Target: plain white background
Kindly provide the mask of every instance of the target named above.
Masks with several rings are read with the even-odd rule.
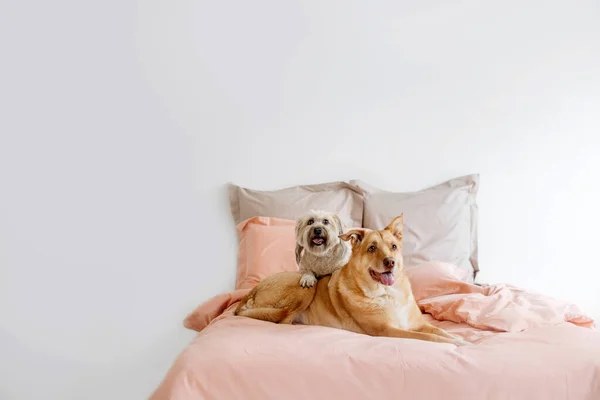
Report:
[[[297,184],[358,178],[389,190],[417,190],[459,175],[480,173],[480,238],[481,282],[506,282],[575,302],[586,311],[600,318],[599,261],[600,189],[600,4],[596,1],[346,1],[183,1],[179,0],[0,1],[0,399],[145,399],[164,376],[171,362],[195,334],[182,328],[182,318],[199,303],[234,286],[236,243],[224,186],[228,181],[258,189],[274,189]]]

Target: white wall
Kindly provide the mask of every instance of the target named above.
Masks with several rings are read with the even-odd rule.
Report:
[[[0,399],[139,399],[147,397],[181,349],[195,336],[181,326],[182,318],[202,300],[233,288],[236,248],[223,185],[229,181],[255,188],[272,189],[290,185],[359,178],[392,190],[419,189],[458,175],[480,172],[480,239],[481,281],[508,282],[576,302],[587,311],[600,318],[598,249],[600,156],[600,4],[595,1],[369,1],[221,1],[111,0],[88,2],[70,0],[19,2],[15,0],[0,3],[0,370]]]

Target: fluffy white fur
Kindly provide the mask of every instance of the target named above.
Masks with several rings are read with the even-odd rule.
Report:
[[[338,215],[334,213],[323,211],[312,211],[298,219],[296,225],[296,259],[300,271],[303,275],[299,284],[304,287],[312,287],[316,282],[318,277],[328,275],[345,265],[349,261],[351,254],[351,247],[348,242],[340,240],[339,235],[344,234],[344,227]]]

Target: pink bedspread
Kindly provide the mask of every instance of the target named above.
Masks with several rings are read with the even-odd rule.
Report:
[[[233,399],[470,399],[600,399],[600,333],[596,332],[592,321],[572,305],[505,285],[481,287],[461,282],[454,267],[445,264],[433,263],[407,271],[419,304],[434,324],[463,337],[473,344],[461,347],[407,339],[372,337],[331,328],[296,325],[279,325],[232,315],[236,303],[248,290],[242,290],[218,296],[205,303],[188,316],[185,325],[200,332],[196,339],[182,352],[152,396],[150,400]]]

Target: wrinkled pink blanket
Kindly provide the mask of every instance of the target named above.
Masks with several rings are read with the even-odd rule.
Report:
[[[431,263],[407,271],[420,306],[432,323],[464,338],[473,344],[460,347],[408,339],[373,337],[331,328],[297,325],[280,325],[232,315],[236,304],[248,289],[217,296],[201,305],[186,318],[185,325],[200,332],[195,340],[182,352],[152,396],[150,400],[233,399],[364,399],[368,398],[387,399],[600,399],[600,333],[596,332],[593,320],[580,312],[576,306],[504,285],[480,287],[462,282],[456,268],[443,263]]]

